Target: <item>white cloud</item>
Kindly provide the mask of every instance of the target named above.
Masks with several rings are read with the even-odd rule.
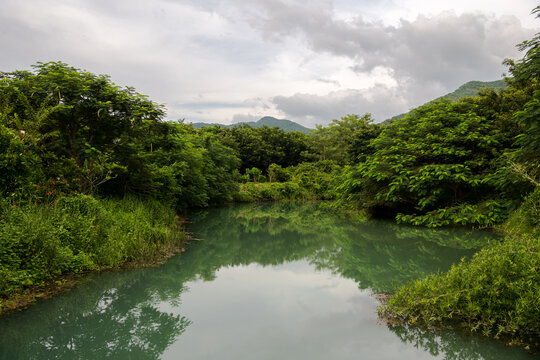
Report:
[[[468,80],[496,80],[505,69],[500,62],[506,57],[518,57],[514,45],[532,35],[534,30],[524,28],[523,23],[536,24],[530,13],[536,2],[528,0],[515,4],[504,1],[456,1],[449,5],[435,2],[376,0],[365,1],[341,0],[292,1],[286,0],[214,0],[210,1],[180,0],[133,1],[77,0],[71,1],[3,0],[0,5],[0,71],[27,69],[37,61],[63,61],[73,66],[94,72],[109,74],[118,85],[129,85],[156,101],[167,105],[169,118],[230,123],[239,119],[268,115],[289,118],[310,126],[315,122],[324,123],[350,112],[372,112],[379,120],[452,90]],[[443,12],[444,6],[453,6],[453,12]]]

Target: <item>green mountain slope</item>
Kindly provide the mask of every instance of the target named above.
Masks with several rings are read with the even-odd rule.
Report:
[[[265,116],[256,122],[241,122],[229,125],[218,124],[216,123],[204,123],[200,122],[196,123],[192,123],[193,127],[198,129],[200,128],[212,126],[218,126],[228,128],[244,125],[255,127],[260,127],[264,126],[273,127],[277,127],[287,132],[292,131],[297,131],[305,133],[309,133],[311,129],[310,129],[290,120],[282,119],[278,119],[269,116]]]
[[[479,91],[483,88],[492,88],[496,90],[501,89],[505,89],[508,85],[502,80],[498,80],[494,81],[489,81],[485,82],[479,81],[470,81],[460,86],[459,88],[452,92],[437,98],[431,101],[440,100],[446,98],[454,102],[464,97],[473,96],[477,96]],[[382,122],[385,124],[388,124],[394,121],[402,118],[408,114],[407,112],[392,117]]]
[[[484,82],[480,81],[470,81],[462,85],[454,91],[437,99],[447,98],[453,101],[457,101],[464,97],[470,96],[474,96],[478,95],[478,91],[483,88],[504,89],[508,86],[503,80],[497,80],[495,81]]]

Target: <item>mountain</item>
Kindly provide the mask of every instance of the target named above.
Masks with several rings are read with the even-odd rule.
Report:
[[[437,98],[431,101],[442,100],[444,97],[454,102],[459,100],[464,97],[473,96],[477,96],[479,91],[483,88],[492,88],[496,90],[503,89],[507,88],[507,83],[503,80],[498,80],[494,81],[490,81],[486,82],[478,81],[470,81],[462,85],[454,91],[443,96]],[[404,113],[392,117],[382,122],[385,124],[388,124],[394,121],[402,118],[409,113]]]
[[[447,98],[453,101],[457,101],[464,97],[473,96],[477,96],[480,89],[485,88],[492,88],[496,90],[503,89],[507,88],[507,83],[503,80],[498,80],[494,81],[485,82],[479,81],[470,81],[462,85],[457,89],[453,92],[447,94],[441,97],[436,99],[437,100],[444,98]]]
[[[310,129],[290,120],[282,119],[278,119],[270,116],[266,116],[255,122],[241,122],[229,125],[220,124],[214,123],[201,123],[203,122],[192,123],[193,127],[199,129],[204,127],[217,126],[221,127],[228,128],[244,125],[252,127],[261,127],[265,126],[272,127],[277,127],[287,132],[292,131],[297,131],[305,133],[309,133],[311,129]]]

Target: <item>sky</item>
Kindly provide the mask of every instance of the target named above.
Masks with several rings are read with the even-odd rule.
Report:
[[[0,0],[0,72],[27,69],[38,62],[63,61],[71,66],[98,74],[108,74],[116,85],[132,87],[167,108],[167,119],[228,124],[243,121],[255,121],[264,116],[289,119],[308,127],[323,125],[348,114],[371,114],[379,122],[443,95],[472,80],[489,81],[500,79],[508,71],[502,63],[505,58],[519,59],[522,55],[514,46],[540,32],[540,21],[529,13],[538,4],[536,0],[461,0],[445,1],[423,0],[71,0]]]

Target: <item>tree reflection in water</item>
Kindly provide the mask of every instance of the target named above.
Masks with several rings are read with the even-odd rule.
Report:
[[[23,312],[0,318],[0,359],[74,358],[157,359],[192,322],[181,314],[181,297],[187,283],[199,279],[210,282],[221,267],[258,263],[264,266],[305,259],[319,269],[327,269],[357,282],[360,288],[369,289],[376,293],[392,291],[392,287],[440,270],[445,270],[462,257],[472,255],[473,249],[488,242],[486,233],[471,233],[460,229],[444,230],[415,229],[396,225],[390,222],[362,221],[347,217],[342,213],[320,207],[318,203],[282,203],[278,204],[254,204],[219,207],[195,213],[189,230],[204,241],[193,241],[186,253],[171,259],[160,267],[105,274],[93,274],[70,292],[40,303]],[[438,335],[434,332],[421,333],[414,328],[403,330],[392,328],[393,332],[404,341],[423,346],[430,352],[447,352],[448,358],[490,358],[483,355],[475,357],[475,342],[469,348],[455,350],[447,345],[457,334]]]
[[[151,276],[151,272],[130,271],[123,273],[95,275],[69,293],[60,295],[51,301],[45,301],[23,312],[6,316],[0,323],[0,359],[98,359],[102,358],[127,359],[158,359],[163,352],[190,324],[188,318],[159,310],[160,292],[153,291],[152,284],[159,286],[161,281]],[[183,290],[179,283],[175,290],[177,300]]]
[[[433,330],[417,326],[388,324],[388,328],[403,342],[425,350],[434,356],[442,356],[446,360],[486,360],[515,359],[523,357],[523,350],[518,348],[508,348],[503,344],[476,335],[472,335],[457,331],[445,330]]]

